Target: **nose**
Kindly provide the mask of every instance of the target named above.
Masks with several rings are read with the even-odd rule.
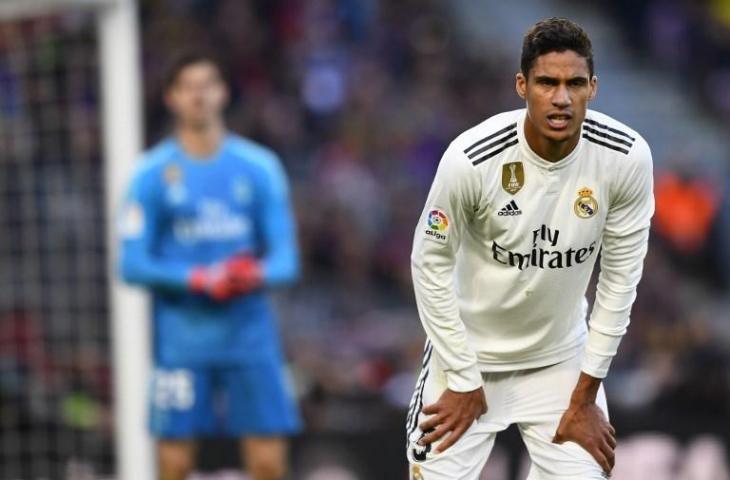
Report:
[[[563,108],[568,106],[571,104],[571,100],[568,88],[564,85],[559,85],[554,91],[551,99],[553,106]]]

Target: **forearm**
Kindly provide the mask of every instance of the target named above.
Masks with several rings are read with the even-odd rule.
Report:
[[[481,386],[481,374],[477,366],[476,354],[468,347],[465,327],[460,318],[451,278],[453,273],[442,265],[425,264],[423,259],[415,255],[412,261],[412,272],[415,294],[420,318],[424,328],[440,360],[446,376],[448,389],[457,392],[471,391]]]
[[[647,250],[648,228],[620,237],[605,237],[596,298],[589,323],[590,329],[583,362],[583,371],[594,377],[601,378],[606,376],[611,362],[617,351],[618,347],[630,321],[630,311],[636,296],[637,286],[642,274],[643,260]]]
[[[263,224],[265,244],[265,253],[260,262],[264,285],[271,287],[283,285],[296,281],[300,273],[300,266],[296,227],[291,209],[287,197],[277,196],[270,200],[266,211],[263,217]]]
[[[140,286],[171,289],[176,290],[184,290],[188,289],[192,267],[182,262],[176,262],[164,261],[149,255],[130,252],[125,249],[122,254],[120,261],[120,272],[122,277],[126,282]]]

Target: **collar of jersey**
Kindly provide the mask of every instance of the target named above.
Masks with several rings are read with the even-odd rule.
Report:
[[[213,164],[222,156],[230,137],[230,133],[225,133],[220,142],[216,151],[209,155],[204,157],[193,156],[187,153],[180,142],[177,137],[173,136],[172,141],[181,158],[193,165],[204,166]]]
[[[517,135],[520,147],[523,153],[532,163],[541,168],[551,171],[558,170],[566,167],[573,163],[578,157],[584,142],[581,136],[575,148],[564,158],[556,162],[549,161],[541,157],[531,149],[524,135],[524,124],[526,119],[527,111],[525,108],[517,122]]]

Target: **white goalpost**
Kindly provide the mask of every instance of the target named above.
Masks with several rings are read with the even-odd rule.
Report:
[[[105,250],[107,298],[97,310],[83,305],[99,305],[98,299],[86,299],[83,291],[72,293],[82,300],[70,307],[60,298],[60,309],[44,304],[45,300],[30,301],[31,306],[24,305],[23,295],[18,294],[0,304],[0,322],[5,310],[14,312],[6,318],[40,311],[53,328],[58,329],[48,318],[69,318],[70,330],[85,328],[82,320],[75,320],[73,311],[86,308],[75,317],[84,317],[89,325],[98,320],[106,324],[93,327],[108,330],[99,336],[102,351],[111,344],[111,352],[105,351],[113,372],[113,387],[112,391],[114,460],[117,480],[151,480],[154,476],[154,448],[146,428],[146,393],[149,370],[149,332],[147,299],[140,291],[125,286],[118,280],[115,265],[117,243],[115,221],[124,190],[143,146],[142,89],[139,52],[139,26],[136,0],[1,0],[0,5],[0,26],[56,15],[82,14],[92,16],[96,25],[95,45],[98,68],[98,114],[94,114],[100,123],[103,187],[95,186],[105,205],[87,205],[92,210],[96,209],[107,221],[95,220],[100,231],[86,231],[84,235],[101,237],[93,248]],[[39,214],[33,212],[38,190],[52,204],[54,196],[32,183],[46,181],[37,168],[23,166],[23,162],[42,161],[45,169],[50,162],[46,155],[39,161],[32,155],[18,154],[17,164],[18,178],[28,179],[29,186],[19,194],[8,181],[0,186],[0,200],[9,206],[16,201],[25,208],[28,227],[19,236],[18,246],[0,244],[0,261],[12,261],[16,249],[36,249],[17,267],[33,277],[7,280],[28,283],[26,291],[39,292],[37,297],[50,298],[68,296],[63,283],[74,282],[74,272],[83,272],[89,260],[73,250],[68,260],[58,261],[50,268],[43,265],[46,248],[40,223]],[[54,450],[63,449],[66,437],[35,431],[32,426],[10,423],[15,430],[6,436],[0,421],[0,451],[0,466],[5,455],[18,455],[17,468],[7,463],[0,475],[10,475],[11,480],[39,480],[46,478],[76,478],[87,480],[98,478],[95,474],[74,469],[74,458],[61,458],[57,463],[65,468],[64,477],[60,477],[46,456]],[[72,429],[83,430],[85,418],[95,411],[77,394],[66,394],[62,399],[51,399],[46,418],[52,418],[57,409]],[[25,144],[21,141],[27,119],[8,120],[0,110],[0,127],[11,125],[7,139],[8,146],[0,144],[0,150],[13,148],[22,153]],[[84,336],[77,333],[73,345],[50,346],[45,349],[65,352],[77,348],[83,352],[68,354],[71,363],[84,372]],[[32,478],[21,477],[22,464],[42,465],[48,461],[48,466],[39,468]],[[49,115],[37,114],[38,118],[69,115],[72,108],[63,103]],[[48,281],[46,271],[59,272],[59,266],[68,266],[69,275],[53,277]],[[88,434],[85,440],[72,450],[76,456],[95,440]],[[18,105],[37,101],[32,96],[40,93],[23,91]],[[10,329],[9,339],[31,335],[24,330],[19,334],[15,331],[27,326]],[[8,213],[8,220],[0,216],[1,227],[11,226],[14,217]],[[78,138],[62,139],[61,143],[84,144],[80,134]],[[103,269],[96,279],[96,288],[103,288]],[[50,82],[31,80],[42,86],[38,91],[44,92]],[[12,363],[26,355],[12,351]],[[69,383],[84,381],[84,374],[77,374]],[[30,352],[36,352],[43,347],[31,343]],[[72,72],[64,82],[78,81]],[[3,338],[4,324],[0,323],[0,342]],[[97,318],[105,309],[109,318]],[[57,137],[49,138],[48,144],[57,143]],[[27,144],[42,141],[30,137]],[[32,451],[35,444],[40,445],[37,452]],[[76,289],[85,289],[82,281]],[[17,138],[10,138],[17,129]],[[64,167],[52,166],[59,171]],[[46,339],[53,335],[44,333]],[[48,424],[57,422],[49,419]]]
[[[107,219],[114,219],[135,162],[141,152],[143,143],[143,117],[141,107],[142,94],[139,49],[138,17],[135,0],[123,0],[114,6],[100,9],[98,19],[103,97],[104,150],[106,159]],[[147,301],[141,292],[123,285],[116,274],[113,262],[116,257],[116,230],[111,220],[107,230],[109,250],[110,306],[113,334],[115,376],[117,469],[119,480],[153,480],[153,447],[146,429],[146,390],[150,364],[149,353],[150,349]]]

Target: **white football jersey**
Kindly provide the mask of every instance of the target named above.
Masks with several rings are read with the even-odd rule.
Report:
[[[559,162],[547,162],[531,150],[524,137],[525,108],[493,116],[457,137],[443,155],[415,234],[412,256],[413,281],[421,321],[446,373],[450,390],[470,391],[481,386],[481,371],[505,371],[547,366],[573,357],[585,343],[582,371],[603,379],[629,322],[629,315],[641,274],[654,207],[651,152],[641,135],[605,114],[588,110],[577,147]],[[597,294],[587,327],[586,291],[598,253],[602,252]]]

